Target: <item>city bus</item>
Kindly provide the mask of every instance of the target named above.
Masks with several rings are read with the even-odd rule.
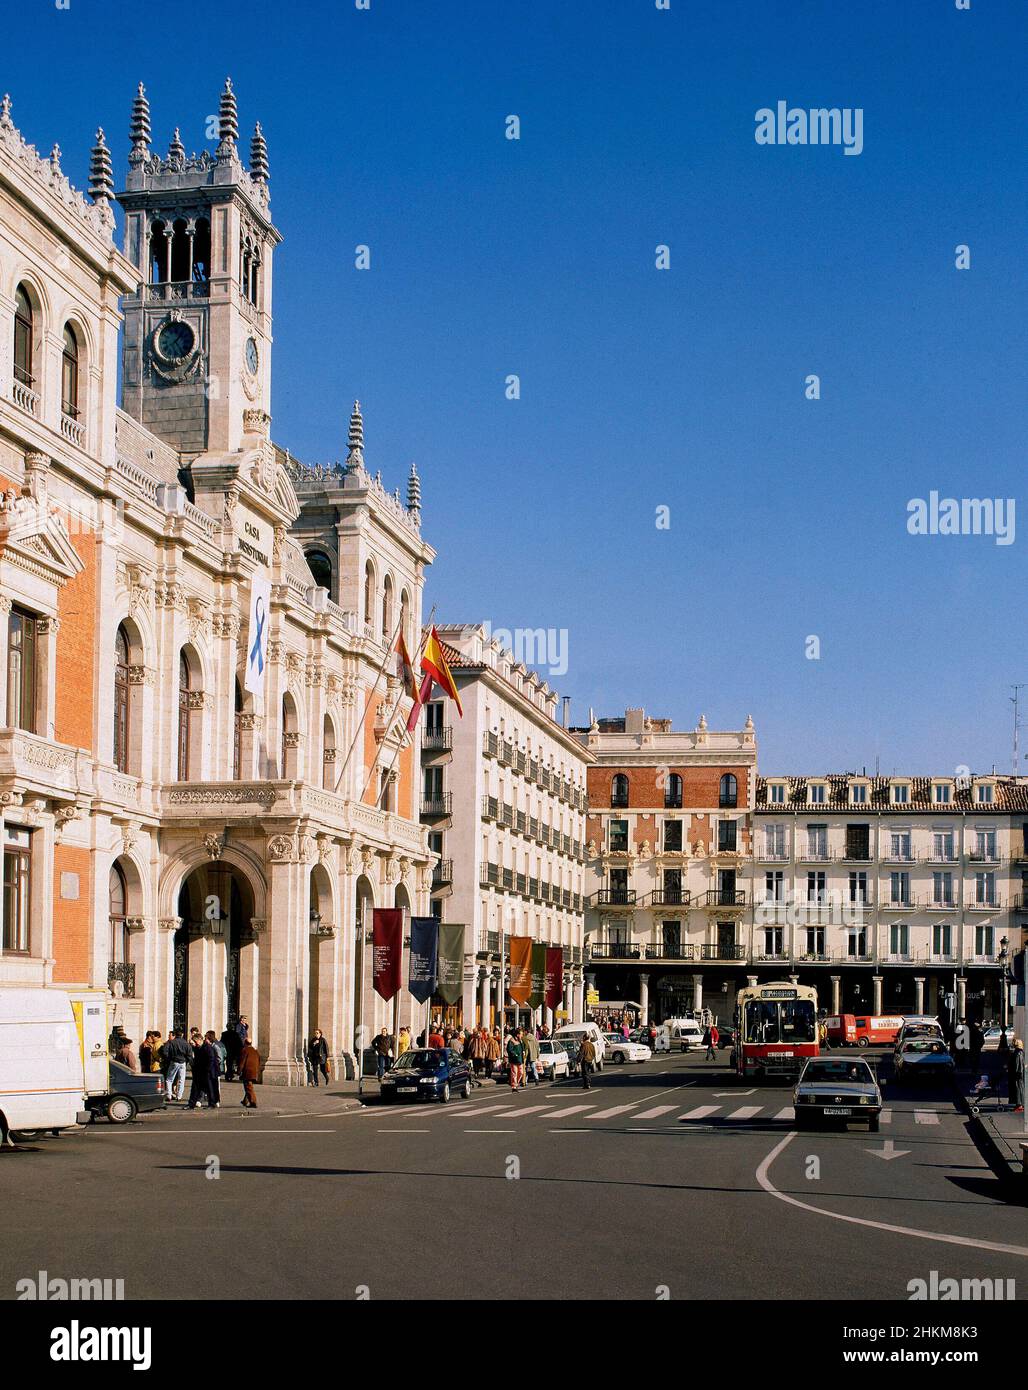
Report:
[[[736,1047],[733,1055],[737,1075],[741,1078],[792,1077],[797,1076],[807,1058],[819,1056],[816,991],[813,987],[785,981],[749,986],[738,991],[735,1019],[736,1027]]]

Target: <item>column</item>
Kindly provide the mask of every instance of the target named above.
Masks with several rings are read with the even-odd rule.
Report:
[[[260,960],[260,1006],[258,1016],[259,1049],[264,1059],[263,1079],[267,1084],[304,1085],[306,1079],[301,1059],[302,1035],[305,1029],[301,1000],[306,994],[306,984],[299,972],[305,965],[305,955],[298,942],[298,934],[309,932],[308,894],[305,890],[306,865],[300,861],[294,837],[272,836],[268,846],[269,904],[267,939]]]
[[[693,987],[693,1010],[698,1012],[703,1008],[703,976],[700,972],[692,975]]]
[[[966,986],[967,982],[965,977],[962,976],[957,978],[956,985],[956,1012],[955,1021],[960,1022],[958,1021],[966,1016]]]
[[[490,997],[490,986],[491,974],[488,966],[481,966],[479,973],[479,1021],[482,1026],[489,1027]]]
[[[873,1013],[879,1016],[882,1012],[882,991],[883,977],[879,975],[872,976],[873,990]]]
[[[798,974],[793,973],[788,976],[790,983],[794,985],[799,985],[799,978]]]
[[[831,1014],[838,1015],[841,1010],[841,977],[837,975],[830,976],[831,986]]]
[[[757,986],[758,982],[758,977],[754,974],[750,975],[747,975],[747,983],[748,987],[753,988]]]
[[[639,978],[639,1000],[641,1008],[640,1024],[645,1025],[649,1023],[649,972],[641,972]]]
[[[914,1013],[921,1015],[924,1011],[924,987],[925,981],[924,977],[915,977],[915,1006]]]

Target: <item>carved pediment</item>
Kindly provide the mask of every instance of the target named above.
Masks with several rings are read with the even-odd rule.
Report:
[[[0,514],[0,556],[9,561],[61,586],[82,572],[85,566],[72,543],[66,526],[58,512],[28,498],[19,498],[7,501]]]

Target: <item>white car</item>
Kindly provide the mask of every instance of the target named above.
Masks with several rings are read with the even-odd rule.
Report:
[[[561,1044],[550,1039],[540,1039],[539,1044],[539,1068],[548,1079],[555,1080],[559,1077],[567,1077],[570,1073],[570,1059],[568,1053]]]
[[[606,1046],[606,1055],[613,1064],[623,1064],[627,1062],[636,1062],[640,1063],[650,1060],[652,1053],[648,1046],[623,1038],[620,1034],[608,1033],[603,1035]]]
[[[983,1050],[995,1051],[999,1049],[1002,1030],[999,1026],[992,1026],[985,1030],[984,1037]],[[1012,1044],[1015,1033],[1014,1027],[1008,1026],[1005,1031],[1008,1046]]]

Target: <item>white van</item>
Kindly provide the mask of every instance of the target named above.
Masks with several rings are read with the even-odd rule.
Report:
[[[0,989],[0,1142],[7,1142],[12,1135],[27,1136],[39,1131],[64,1129],[87,1123],[90,1117],[85,1108],[83,1063],[79,1035],[69,994],[53,989],[4,987]]]
[[[572,1068],[576,1063],[578,1049],[584,1036],[588,1035],[596,1048],[596,1071],[602,1071],[606,1047],[606,1043],[601,1031],[594,1021],[575,1024],[565,1025],[555,1031],[553,1040],[562,1044],[570,1057]]]
[[[673,1019],[667,1021],[658,1028],[656,1047],[658,1051],[680,1050],[684,1052],[702,1048],[704,1029],[699,1023],[691,1019]]]

